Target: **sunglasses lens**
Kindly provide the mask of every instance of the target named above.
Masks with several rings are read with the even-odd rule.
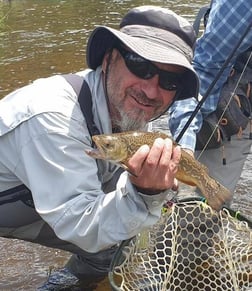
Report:
[[[149,79],[153,77],[156,73],[155,71],[153,72],[151,65],[152,64],[148,61],[139,56],[135,55],[131,53],[128,53],[125,57],[125,62],[128,69],[135,75],[140,78],[145,79]]]
[[[157,73],[159,76],[159,86],[163,89],[169,91],[175,91],[179,89],[181,87],[182,81],[181,75],[174,73],[162,70],[157,67],[149,61],[134,53],[135,52],[130,52],[120,47],[118,49],[120,53],[123,57],[126,65],[129,71],[136,76],[140,78],[145,80],[153,78]]]
[[[169,72],[161,72],[159,75],[159,83],[160,87],[166,90],[171,91],[178,91],[182,84],[183,83],[180,75],[175,73]]]

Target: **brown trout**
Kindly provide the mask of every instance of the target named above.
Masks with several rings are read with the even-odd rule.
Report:
[[[127,169],[127,163],[140,146],[146,144],[151,147],[156,138],[169,138],[169,136],[161,132],[148,132],[131,131],[127,132],[104,135],[96,135],[92,137],[97,148],[86,153],[94,158],[108,160],[120,164]],[[182,149],[181,157],[176,175],[177,180],[189,185],[198,187],[202,194],[206,199],[208,204],[215,210],[219,210],[225,202],[231,200],[231,195],[230,191],[213,178],[209,176],[207,167],[202,164],[185,151]]]

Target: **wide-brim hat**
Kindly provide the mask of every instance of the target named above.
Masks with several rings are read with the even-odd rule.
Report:
[[[176,96],[176,99],[183,99],[191,97],[198,97],[198,77],[192,66],[193,51],[196,39],[196,36],[193,28],[187,20],[168,9],[155,6],[141,6],[132,9],[124,16],[120,24],[120,30],[104,26],[97,27],[92,33],[88,41],[87,48],[87,64],[91,69],[95,69],[102,64],[103,58],[107,50],[114,47],[119,41],[123,43],[133,51],[144,58],[154,62],[181,66],[186,69],[183,86],[183,90],[179,92],[179,96]]]

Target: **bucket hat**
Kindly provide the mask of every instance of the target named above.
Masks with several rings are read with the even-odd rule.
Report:
[[[179,96],[176,96],[176,99],[183,99],[191,97],[198,97],[198,77],[192,66],[193,51],[196,39],[196,35],[192,26],[186,19],[178,15],[169,9],[156,6],[140,6],[130,10],[122,19],[119,30],[105,26],[98,26],[90,35],[87,45],[87,64],[90,69],[95,69],[102,64],[103,57],[108,49],[115,47],[119,40],[137,54],[150,61],[155,62],[180,66],[185,68],[186,70],[183,86],[183,90],[179,92]]]

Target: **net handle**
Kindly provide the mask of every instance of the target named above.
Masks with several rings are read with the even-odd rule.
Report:
[[[114,280],[114,270],[117,265],[118,267],[118,264],[122,257],[122,250],[125,246],[129,245],[130,241],[136,237],[132,237],[132,238],[122,241],[119,246],[116,252],[115,253],[110,265],[108,274],[108,278],[113,291],[121,291],[121,288],[117,286],[115,281]]]

